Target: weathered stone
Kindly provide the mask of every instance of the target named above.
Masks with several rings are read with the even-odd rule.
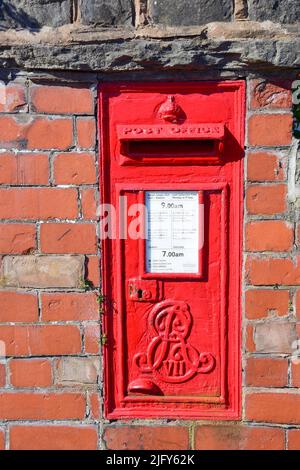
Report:
[[[0,3],[0,29],[13,28],[20,28],[36,30],[43,26],[60,26],[71,22],[71,6],[72,0],[2,0]]]
[[[2,286],[17,287],[35,287],[39,288],[64,287],[80,287],[84,273],[84,257],[80,255],[68,256],[69,255],[59,256],[35,256],[30,255],[26,256],[6,256],[3,258],[2,267],[1,282]]]
[[[166,25],[186,25],[203,24],[214,21],[230,21],[233,13],[233,0],[195,0],[191,1],[181,0],[150,0],[149,9],[151,17],[154,23],[158,23]]]
[[[260,21],[269,20],[280,23],[294,23],[299,22],[299,3],[294,0],[248,0],[249,16],[249,20]]]
[[[134,7],[133,0],[80,0],[80,17],[83,24],[94,24],[104,26],[133,25],[134,15]]]
[[[96,384],[99,373],[99,358],[91,359],[93,358],[86,358],[63,358],[58,361],[56,368],[56,376],[55,380],[56,384],[62,385],[83,384]]]
[[[235,0],[234,3],[234,18],[237,20],[243,20],[247,18],[248,16],[248,4],[247,0]]]
[[[270,75],[271,69],[281,72],[288,68],[298,69],[300,65],[300,38],[294,33],[289,34],[280,28],[277,34],[263,26],[261,33],[257,28],[250,41],[241,39],[251,37],[248,32],[252,22],[238,22],[238,34],[233,26],[226,36],[226,40],[222,40],[206,27],[180,28],[142,28],[135,32],[128,30],[96,30],[92,28],[65,27],[43,30],[35,35],[25,31],[9,31],[0,33],[0,69],[9,76],[8,69],[24,68],[28,70],[40,69],[95,71],[101,73],[130,72],[130,79],[134,78],[132,73],[141,71],[151,74],[160,74],[164,71],[174,72],[184,70],[190,72],[213,72],[213,68],[223,74],[227,71],[234,70],[235,78],[239,72],[243,77],[245,72],[267,70]],[[241,29],[241,25],[247,25],[244,37]],[[261,37],[256,40],[256,35]]]
[[[148,14],[148,0],[135,0],[135,25],[136,27],[149,24],[151,22],[150,18]]]
[[[270,322],[260,323],[255,326],[254,339],[255,344],[257,352],[266,353],[289,353],[293,351],[293,344],[297,339],[296,324],[290,322],[268,321]]]
[[[207,25],[206,31],[207,38],[214,39],[223,40],[235,38],[236,39],[240,38],[242,39],[251,38],[255,39],[264,38],[275,38],[285,37],[286,31],[281,25],[273,23],[270,21],[265,21],[261,23],[257,22],[252,22],[244,21],[246,22],[225,23],[217,22],[213,22]]]

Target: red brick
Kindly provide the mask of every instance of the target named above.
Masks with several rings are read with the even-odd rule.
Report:
[[[82,214],[85,219],[94,220],[98,219],[97,218],[97,195],[95,190],[93,189],[88,188],[83,190],[82,189],[81,194]]]
[[[285,290],[261,289],[257,289],[253,290],[247,290],[245,294],[245,302],[246,314],[247,318],[252,319],[256,319],[265,318],[271,316],[283,316],[288,314],[289,310],[289,291]]]
[[[41,150],[48,149],[65,150],[69,148],[73,145],[73,123],[71,118],[64,118],[52,119],[45,117],[38,117],[34,118],[26,115],[27,122],[24,122],[24,115],[21,120],[18,116],[0,116],[0,143],[3,148],[16,148],[34,150],[32,149]]]
[[[258,146],[287,146],[291,144],[292,128],[292,114],[258,114],[250,117],[248,123],[248,135],[249,145]]]
[[[245,426],[238,424],[234,425],[209,425],[197,426],[195,434],[195,449],[198,450],[284,450],[284,430],[277,428]]]
[[[116,427],[112,426],[110,427],[106,427],[104,434],[104,439],[106,443],[107,449],[120,450],[174,450],[184,450],[189,449],[188,428],[183,426],[163,426],[159,427],[143,426],[128,426]]]
[[[71,119],[59,119],[37,118],[28,129],[27,134],[27,145],[28,149],[46,149],[55,150],[53,149],[62,150],[67,149],[73,145],[73,124]]]
[[[300,361],[298,356],[294,362],[292,357],[291,365],[291,369],[292,385],[294,387],[300,388]]]
[[[101,416],[100,399],[100,397],[98,393],[91,393],[89,394],[90,412],[90,418],[92,419],[99,420]]]
[[[5,364],[0,364],[0,387],[4,387],[6,384],[6,369]],[[0,447],[1,449],[1,445]]]
[[[29,185],[48,185],[49,173],[48,156],[41,154],[18,153],[18,154],[9,153],[0,154],[0,184]]]
[[[293,245],[293,228],[287,223],[283,221],[266,220],[264,221],[255,221],[249,222],[246,226],[246,250],[251,251],[290,251]]]
[[[279,155],[269,152],[249,152],[247,160],[247,179],[250,181],[256,181],[260,182],[271,181],[281,181],[285,179],[285,173],[282,162]]]
[[[4,450],[5,448],[5,433],[4,429],[0,429],[0,450]]]
[[[84,328],[84,336],[85,348],[85,352],[91,354],[99,354],[100,348],[100,328],[99,323],[94,322],[96,323],[88,323]]]
[[[65,325],[51,325],[43,326],[39,325],[29,326],[0,326],[0,341],[3,341],[6,348],[6,355],[11,356],[20,356],[65,355],[79,353],[81,352],[81,338],[80,331],[77,326]]]
[[[14,359],[10,361],[10,378],[11,384],[15,387],[47,387],[51,386],[52,382],[52,375],[51,362],[46,359]]]
[[[89,256],[87,261],[87,265],[86,268],[87,272],[86,276],[88,281],[90,281],[95,287],[100,286],[100,262],[99,257],[95,256]]]
[[[66,253],[75,254],[86,254],[97,253],[97,248],[96,227],[92,224],[81,224],[59,223],[48,223],[41,225],[40,238],[41,236],[41,250],[43,253],[62,254]]]
[[[282,81],[268,82],[265,80],[252,80],[251,85],[251,99],[250,108],[255,109],[259,108],[268,109],[274,109],[291,108],[292,104],[291,82],[286,81]]]
[[[299,452],[300,446],[300,430],[298,429],[290,429],[292,430],[288,430],[288,439],[287,437],[288,443],[288,450],[298,450]]]
[[[292,260],[288,258],[254,258],[248,257],[246,264],[246,277],[249,284],[256,285],[300,285],[300,271],[299,260],[298,258],[295,265]]]
[[[42,420],[46,419],[53,420],[76,419],[83,419],[85,416],[85,398],[82,394],[76,393],[48,393],[10,392],[5,393],[0,393],[0,419],[15,420]]]
[[[254,341],[254,328],[252,324],[248,324],[246,328],[246,351],[249,352],[255,352],[256,348]]]
[[[47,426],[43,425],[37,426],[23,426],[12,426],[10,429],[10,449],[13,450],[96,450],[98,437],[96,428],[91,426]]]
[[[0,92],[0,112],[6,112],[25,111],[27,107],[27,101],[25,93],[25,87],[20,84],[10,84],[6,86],[1,85]]]
[[[247,211],[251,214],[259,214],[270,215],[282,213],[286,210],[286,197],[287,193],[286,189],[286,185],[282,184],[277,184],[275,185],[269,185],[265,186],[259,185],[254,185],[248,186],[246,196],[246,201]]]
[[[12,291],[0,291],[0,322],[33,322],[38,321],[38,307],[37,296],[33,294],[29,293],[24,293]]]
[[[19,123],[15,116],[0,116],[0,141],[2,148],[25,147],[27,142],[24,142],[26,130],[26,124]]]
[[[0,189],[0,218],[6,219],[10,218],[17,219],[38,219],[61,218],[67,218],[71,219],[76,218],[78,213],[77,198],[77,193],[76,189],[70,188],[8,188],[4,189]]]
[[[7,254],[25,254],[30,252],[36,248],[36,232],[35,225],[23,224],[6,224],[0,224],[0,253]]]
[[[300,424],[300,394],[292,393],[254,393],[246,395],[246,418],[252,421],[276,423],[289,424]]]
[[[74,321],[95,320],[99,320],[99,305],[96,294],[91,292],[87,292],[85,293],[49,293],[42,294],[42,317],[43,321]]]
[[[56,184],[92,184],[96,182],[96,172],[95,159],[93,153],[64,153],[56,156],[54,160],[54,177]]]
[[[35,86],[30,89],[30,95],[32,107],[33,110],[39,112],[53,114],[93,114],[94,110],[93,96],[91,90],[84,88],[65,86]]]
[[[76,124],[77,132],[77,142],[79,147],[82,148],[94,148],[96,143],[96,126],[95,119],[93,118],[77,118]]]
[[[251,357],[247,360],[246,369],[246,385],[256,387],[283,387],[287,385],[288,367],[288,363],[286,359],[264,358]]]

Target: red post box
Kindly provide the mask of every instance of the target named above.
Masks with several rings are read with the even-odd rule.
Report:
[[[102,259],[103,289],[105,300],[103,327],[107,339],[104,348],[105,385],[105,408],[107,418],[187,418],[234,419],[240,416],[240,305],[242,207],[243,195],[242,170],[244,115],[244,83],[240,81],[200,83],[122,83],[102,85],[100,91],[101,177],[102,199],[105,209],[102,215],[103,254]],[[113,212],[108,215],[110,204]]]

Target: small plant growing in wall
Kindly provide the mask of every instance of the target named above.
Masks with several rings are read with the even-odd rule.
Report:
[[[84,290],[86,291],[94,289],[94,286],[92,282],[82,277],[80,280],[79,288]]]
[[[99,295],[97,295],[97,301],[99,305],[99,313],[102,314],[104,313],[104,308],[105,298],[104,294],[100,291]]]
[[[102,346],[105,346],[107,343],[108,337],[107,339],[107,334],[103,333],[101,336],[101,342]]]

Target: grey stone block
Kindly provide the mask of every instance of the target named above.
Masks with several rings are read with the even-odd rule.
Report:
[[[134,0],[81,0],[79,5],[81,22],[84,24],[93,24],[103,26],[134,25]]]
[[[214,35],[212,29],[209,35],[207,26],[189,28],[189,34],[178,37],[178,30],[169,31],[153,29],[150,35],[147,29],[135,32],[126,28],[118,28],[94,32],[94,28],[90,28],[90,33],[82,34],[81,30],[70,33],[57,30],[43,31],[34,35],[22,32],[0,32],[0,76],[3,81],[14,76],[16,68],[31,70],[38,69],[62,71],[82,71],[97,72],[102,79],[101,73],[127,72],[129,80],[141,80],[139,72],[143,71],[152,80],[172,71],[181,80],[194,73],[198,80],[200,74],[214,80],[218,76],[243,77],[251,72],[262,74],[262,70],[274,74],[280,79],[295,77],[300,65],[300,58],[299,54],[300,40],[296,35],[272,31],[273,24],[268,23],[261,32],[256,28],[253,34],[253,23],[242,22],[246,32],[243,36],[240,24],[238,33],[226,34],[226,39],[219,37],[219,30]],[[227,26],[232,25],[235,30],[236,23],[222,23]]]
[[[296,324],[293,322],[284,321],[286,322],[272,321],[268,321],[270,322],[260,323],[255,326],[254,340],[256,347],[256,351],[262,353],[291,353],[295,348],[295,344],[294,344],[297,339]]]
[[[248,0],[249,16],[249,20],[260,21],[271,20],[271,21],[285,24],[290,23],[295,23],[300,21],[300,7],[299,0]]]
[[[154,23],[158,23],[175,26],[180,25],[185,25],[183,26],[203,24],[216,21],[229,21],[232,19],[233,11],[233,0],[195,0],[191,1],[183,0],[149,0],[150,16]]]
[[[43,26],[51,26],[55,27],[70,23],[71,21],[71,0],[0,0],[0,29],[17,28],[29,29],[33,30],[38,29]]]
[[[81,286],[82,281],[84,274],[84,256],[80,255],[62,255],[50,256],[42,255],[38,256],[32,255],[27,255],[23,256],[5,256],[3,259],[1,277],[3,286],[14,287],[38,287],[36,288],[54,287],[77,288]]]

